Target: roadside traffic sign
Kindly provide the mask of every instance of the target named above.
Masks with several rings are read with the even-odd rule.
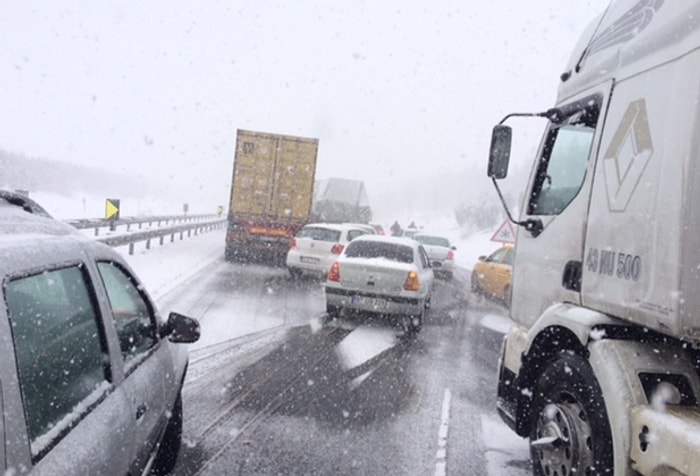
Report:
[[[515,243],[515,230],[510,220],[506,219],[500,226],[491,238],[491,242],[492,241],[504,243]]]
[[[120,204],[120,199],[106,199],[105,219],[119,220]]]

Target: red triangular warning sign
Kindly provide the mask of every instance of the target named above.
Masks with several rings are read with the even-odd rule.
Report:
[[[491,238],[491,242],[492,241],[504,243],[515,243],[515,230],[510,220],[506,219],[500,226]]]

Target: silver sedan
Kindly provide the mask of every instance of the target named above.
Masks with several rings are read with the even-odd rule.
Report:
[[[367,312],[388,317],[398,317],[410,332],[418,332],[422,325],[426,310],[430,305],[434,281],[434,276],[427,253],[421,244],[411,239],[402,237],[387,237],[379,235],[363,235],[350,243],[330,268],[325,285],[325,291],[328,318],[339,317],[343,311],[358,312]]]

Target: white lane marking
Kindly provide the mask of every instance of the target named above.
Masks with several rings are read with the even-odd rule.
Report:
[[[444,394],[441,419],[438,436],[438,448],[436,456],[437,461],[434,476],[446,476],[447,450],[447,443],[449,426],[451,395],[450,389],[446,388]]]

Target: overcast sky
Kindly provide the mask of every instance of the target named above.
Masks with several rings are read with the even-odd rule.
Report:
[[[202,198],[222,205],[228,198],[237,128],[319,138],[320,142],[317,178],[345,177],[365,180],[372,201],[380,201],[382,191],[429,176],[463,172],[473,163],[485,166],[491,126],[509,111],[547,109],[554,101],[559,76],[582,29],[607,6],[608,0],[508,0],[476,1],[407,0],[181,1],[45,1],[2,2],[0,13],[0,148],[28,155],[144,175],[162,175],[172,184],[192,183]]]

